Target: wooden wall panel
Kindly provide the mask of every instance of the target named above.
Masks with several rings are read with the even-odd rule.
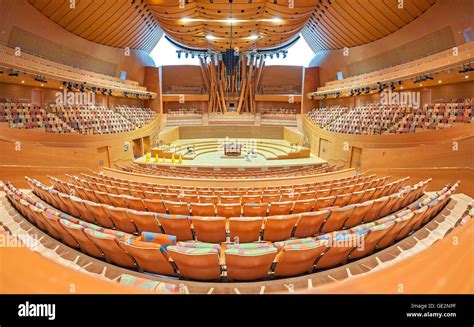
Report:
[[[362,45],[353,47],[349,47],[347,53],[343,50],[333,50],[321,51],[317,53],[311,62],[310,66],[320,66],[320,80],[322,86],[328,81],[337,79],[336,73],[342,71],[345,77],[348,73],[348,65],[365,59],[369,56],[376,56],[405,44],[407,44],[441,29],[449,26],[451,30],[455,45],[460,45],[465,43],[463,31],[467,28],[474,28],[472,16],[472,12],[474,12],[474,2],[470,0],[438,0],[435,4],[422,15],[408,24],[389,35],[376,41]]]
[[[180,129],[180,139],[207,138],[223,138],[227,137],[234,138],[251,138],[274,139],[283,139],[283,127],[277,126],[239,126],[238,128],[226,126],[181,126]]]
[[[50,60],[68,65],[68,66],[79,67],[86,70],[110,76],[115,76],[117,69],[117,65],[113,63],[101,59],[82,52],[72,48],[67,47],[50,40],[49,38],[42,37],[36,34],[29,32],[14,25],[8,41],[8,46],[14,48],[19,47],[24,51]]]
[[[429,34],[423,36],[413,41],[403,44],[379,54],[347,65],[347,77],[349,77],[366,73],[376,70],[380,70],[389,67],[401,64],[424,57],[439,52],[446,50],[455,46],[454,38],[450,26],[446,26],[441,29]]]
[[[312,90],[316,90],[320,85],[320,71],[319,67],[307,67],[309,68],[304,68],[303,73],[303,81],[302,96],[301,109],[301,113],[304,114],[311,110],[312,108],[319,107],[319,101],[309,99],[306,95]]]

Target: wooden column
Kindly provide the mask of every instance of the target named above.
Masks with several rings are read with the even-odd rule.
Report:
[[[163,113],[162,98],[161,75],[161,68],[150,66],[146,66],[145,69],[144,85],[149,92],[153,92],[157,94],[156,98],[152,100],[145,100],[144,103],[145,107],[148,107],[158,113]]]
[[[303,68],[302,94],[301,105],[301,114],[305,114],[315,107],[319,106],[319,100],[312,100],[308,98],[307,94],[315,91],[320,85],[319,67],[309,67],[307,68]]]

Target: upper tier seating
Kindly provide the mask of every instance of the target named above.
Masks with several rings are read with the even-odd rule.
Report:
[[[136,235],[113,229],[101,227],[93,223],[84,221],[83,211],[76,211],[77,216],[65,214],[18,190],[10,183],[4,184],[0,182],[0,185],[15,208],[32,223],[53,237],[89,255],[103,259],[118,265],[152,273],[201,280],[256,280],[271,277],[287,277],[333,267],[371,254],[404,238],[420,228],[438,214],[447,203],[457,187],[458,183],[427,196],[418,199],[423,193],[424,182],[410,192],[398,194],[388,211],[379,207],[375,209],[383,216],[350,228],[328,232],[320,232],[314,237],[295,238],[279,241],[284,235],[282,228],[288,225],[288,219],[269,220],[264,226],[263,242],[239,243],[220,241],[218,226],[222,226],[219,219],[201,220],[194,227],[194,232],[198,240],[179,241],[179,237],[145,231]],[[69,202],[64,202],[68,197],[33,180],[30,180],[37,195],[50,204],[61,205],[61,207],[75,207]],[[198,238],[207,239],[215,238],[216,242],[203,242]],[[190,222],[176,217],[175,222]],[[294,219],[289,222],[298,224],[299,219]],[[69,197],[70,201],[78,201],[73,197]]]
[[[297,126],[296,115],[296,109],[280,108],[272,108],[270,109],[261,109],[261,125],[274,125],[293,126]]]
[[[456,124],[469,123],[473,123],[473,99],[466,99],[461,102],[427,104],[422,107],[424,108],[417,109],[406,115],[396,124],[392,126],[389,130],[390,133],[411,133],[426,129],[439,129],[452,126]]]
[[[255,115],[251,113],[244,113],[230,112],[225,114],[219,113],[209,113],[209,125],[255,125]]]
[[[188,168],[175,166],[171,167],[166,166],[133,164],[131,165],[116,165],[120,170],[131,172],[150,175],[191,178],[201,179],[206,178],[224,179],[261,178],[287,177],[292,176],[303,176],[319,174],[337,171],[343,168],[332,165],[310,166],[289,169],[281,168],[275,168],[263,171],[260,169],[241,171],[232,170],[214,171],[206,171],[194,172]]]
[[[155,116],[155,112],[149,108],[144,108],[124,106],[119,105],[111,108],[121,115],[126,119],[133,123],[136,127],[141,128],[152,120]]]
[[[45,132],[64,133],[99,134],[106,134],[127,132],[141,127],[150,122],[156,114],[151,109],[121,106],[114,108],[109,108],[101,106],[65,106],[53,104],[48,108],[45,109],[35,105],[23,103],[0,103],[0,122],[9,122],[9,126],[13,128],[44,128]]]
[[[70,133],[75,131],[70,126],[55,114],[51,112],[48,112],[44,109],[38,106],[26,103],[0,103],[0,122],[8,122],[10,128],[23,128],[27,129],[36,128],[44,128],[46,132],[65,133]]]
[[[348,112],[349,109],[347,107],[333,106],[333,107],[313,109],[312,111],[308,112],[308,117],[316,123],[319,126],[323,128],[330,123],[338,118]]]
[[[325,129],[335,132],[350,134],[381,134],[385,132],[395,123],[401,119],[410,108],[406,107],[375,105],[371,105],[367,106],[362,106],[351,109],[343,115],[340,116],[325,127]]]
[[[203,115],[202,110],[195,107],[182,107],[175,109],[168,109],[167,114],[167,120],[166,122],[167,126],[191,125],[198,125],[198,126],[202,125],[203,119]]]
[[[473,99],[466,99],[455,102],[430,104],[418,109],[414,109],[408,106],[385,106],[378,104],[356,107],[352,109],[334,107],[314,109],[308,113],[308,117],[316,124],[322,128],[330,131],[349,134],[374,134],[397,133],[410,133],[428,129],[439,129],[453,126],[457,124],[472,123],[473,121],[472,108]]]

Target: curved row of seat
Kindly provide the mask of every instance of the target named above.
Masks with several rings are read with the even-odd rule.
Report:
[[[282,215],[314,211],[322,208],[334,206],[344,206],[367,201],[397,192],[408,178],[401,179],[392,183],[382,185],[377,187],[344,194],[337,194],[340,189],[330,189],[310,192],[298,193],[264,195],[232,196],[199,196],[190,194],[181,196],[174,194],[154,192],[149,192],[146,197],[134,197],[127,194],[128,189],[122,189],[124,194],[119,194],[117,190],[113,193],[99,191],[97,186],[89,185],[95,189],[91,189],[50,177],[55,188],[67,194],[72,194],[84,199],[99,203],[141,211],[184,215],[203,216],[220,216],[224,217]],[[75,183],[80,184],[76,178]]]
[[[408,178],[404,178],[394,182],[369,189],[347,194],[335,195],[320,198],[281,202],[261,203],[261,198],[257,196],[242,197],[242,203],[218,203],[219,198],[215,196],[201,196],[199,200],[207,199],[208,203],[192,203],[161,200],[163,193],[156,193],[157,199],[144,199],[129,196],[125,194],[119,195],[102,192],[85,188],[50,177],[52,182],[56,189],[66,194],[72,194],[86,200],[107,205],[141,211],[192,216],[213,216],[232,217],[242,216],[247,217],[284,215],[315,211],[328,207],[341,207],[367,201],[395,193],[400,189]],[[375,182],[377,183],[385,181],[385,177]],[[323,191],[330,193],[331,189]],[[224,199],[229,200],[229,196]]]
[[[188,186],[164,184],[156,184],[145,182],[127,180],[99,174],[95,175],[82,174],[81,175],[82,179],[95,184],[103,184],[120,188],[127,188],[131,190],[137,190],[143,192],[156,192],[176,194],[186,194],[226,196],[259,195],[263,195],[263,193],[296,193],[316,191],[320,189],[324,189],[341,188],[350,185],[355,185],[354,191],[362,190],[357,184],[368,182],[375,179],[375,174],[366,176],[361,174],[348,177],[324,181],[300,184],[283,185],[279,186],[253,187],[237,187],[233,188],[219,187],[208,187]],[[137,195],[141,197],[146,197],[145,193]],[[374,184],[367,188],[378,186]],[[130,195],[135,196],[132,192]],[[100,190],[105,192],[107,190]]]
[[[244,203],[274,202],[279,201],[311,199],[328,196],[345,194],[378,187],[383,185],[389,180],[390,176],[374,179],[374,175],[359,179],[355,181],[349,181],[331,184],[323,184],[311,186],[293,187],[274,189],[268,189],[248,188],[236,190],[232,189],[223,189],[219,190],[215,189],[205,190],[184,189],[171,187],[165,188],[149,186],[142,187],[141,185],[120,183],[108,180],[107,178],[95,178],[88,180],[88,175],[82,174],[82,178],[75,176],[66,175],[71,182],[82,187],[114,194],[123,194],[141,198],[158,199],[178,202],[202,202],[196,199],[202,198],[211,200],[202,201],[205,203],[240,203],[240,201],[235,202],[235,199],[249,200]]]
[[[114,228],[128,233],[135,234],[147,231],[175,235],[179,241],[196,240],[207,242],[224,242],[228,239],[237,240],[241,243],[252,242],[261,240],[268,241],[282,241],[294,237],[307,237],[340,229],[354,227],[361,223],[372,221],[397,210],[421,197],[426,186],[431,180],[423,181],[413,186],[408,186],[393,194],[358,204],[341,207],[329,207],[322,210],[304,213],[263,217],[212,217],[173,215],[119,208],[108,205],[100,204],[63,193],[34,180],[27,178],[28,182],[36,195],[52,206],[81,219],[108,228]]]
[[[236,172],[227,171],[223,172],[219,171],[203,171],[195,172],[188,168],[177,167],[175,166],[171,169],[166,166],[145,164],[145,165],[136,164],[130,165],[116,165],[116,167],[124,171],[148,175],[199,179],[242,179],[265,178],[304,176],[322,174],[342,170],[343,166],[338,167],[333,165],[316,166],[305,166],[300,168],[284,169],[273,169],[265,171],[234,171]]]
[[[1,186],[16,209],[25,217],[41,229],[70,246],[79,249],[89,255],[101,258],[118,265],[152,273],[201,280],[255,280],[271,277],[288,277],[343,264],[350,260],[364,257],[405,237],[425,224],[441,210],[457,187],[458,182],[450,188],[446,187],[421,201],[415,202],[394,214],[347,230],[323,234],[313,238],[294,239],[276,243],[264,242],[242,244],[238,243],[213,244],[194,241],[180,242],[174,236],[145,232],[138,236],[109,229],[105,229],[53,209],[19,191],[10,183],[4,184],[0,182]]]

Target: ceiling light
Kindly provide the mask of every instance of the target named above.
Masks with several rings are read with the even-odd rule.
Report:
[[[207,35],[206,38],[208,40],[214,40],[217,38],[215,36],[211,35]]]
[[[469,77],[469,75],[465,75],[465,79],[468,79]]]
[[[270,21],[275,23],[279,23],[283,21],[281,18],[275,17],[271,19],[270,20]]]
[[[438,83],[441,84],[443,82],[440,80],[438,80]]]
[[[260,37],[257,35],[250,35],[249,38],[251,40],[256,40]]]

